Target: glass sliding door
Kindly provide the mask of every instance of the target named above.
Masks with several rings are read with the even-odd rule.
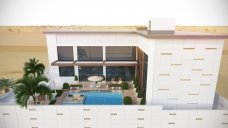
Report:
[[[92,76],[96,76],[94,75],[98,76],[102,76],[103,74],[103,66],[80,66],[79,69],[79,80],[82,81],[88,81],[88,77]]]
[[[107,66],[106,69],[106,79],[107,81],[111,81],[112,78],[116,80],[118,80],[120,78],[124,81],[128,81],[132,80],[135,76],[135,66]]]

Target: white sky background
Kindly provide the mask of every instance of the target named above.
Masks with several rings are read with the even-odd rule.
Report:
[[[176,25],[184,25],[191,26],[195,25],[208,26],[228,26],[228,0],[60,0],[0,0],[0,26],[7,26],[12,25],[16,26],[43,25],[108,25],[147,25],[150,18],[159,17],[172,17],[176,18]]]

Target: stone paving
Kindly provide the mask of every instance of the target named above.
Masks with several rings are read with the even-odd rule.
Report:
[[[56,105],[62,105],[62,103],[64,100],[68,95],[68,91],[65,91],[65,93],[64,91],[60,97],[59,96],[55,104]]]
[[[132,98],[133,102],[133,104],[135,104],[136,106],[137,102],[137,97],[133,87],[130,83],[129,85],[130,85],[128,90],[124,90],[123,93],[124,91],[123,95],[126,96],[130,96]]]

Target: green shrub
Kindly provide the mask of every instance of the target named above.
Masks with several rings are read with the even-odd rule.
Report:
[[[136,83],[134,87],[136,88],[140,86]]]
[[[145,105],[145,98],[142,98],[140,102],[140,105]]]
[[[137,96],[138,98],[142,98],[142,93],[143,92],[139,91]]]
[[[55,97],[60,97],[62,95],[63,91],[64,90],[56,90],[57,93]]]
[[[138,85],[136,88],[136,92],[139,92],[140,91],[140,87]]]
[[[70,87],[68,83],[64,83],[63,85],[63,89],[69,89]]]
[[[129,96],[125,96],[123,100],[124,105],[131,105],[132,103],[132,98]]]
[[[50,105],[54,105],[55,104],[57,100],[53,100],[48,104]]]
[[[113,84],[109,85],[109,87],[120,87],[122,85],[118,84]]]
[[[78,77],[79,76],[75,75],[74,80],[77,81],[78,81]]]
[[[128,88],[129,87],[127,82],[123,82],[122,81],[121,86],[123,90],[127,90]]]
[[[63,93],[63,90],[56,90],[58,94],[59,93]]]
[[[70,87],[77,87],[82,88],[84,86],[80,84],[75,84],[77,85],[70,85]]]
[[[138,84],[138,82],[137,77],[133,79],[133,84]]]

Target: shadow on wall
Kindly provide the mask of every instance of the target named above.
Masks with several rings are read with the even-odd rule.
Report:
[[[228,99],[228,91],[227,93],[228,89],[228,77],[222,76],[224,75],[219,75],[218,78],[216,92],[220,95],[227,99]]]

